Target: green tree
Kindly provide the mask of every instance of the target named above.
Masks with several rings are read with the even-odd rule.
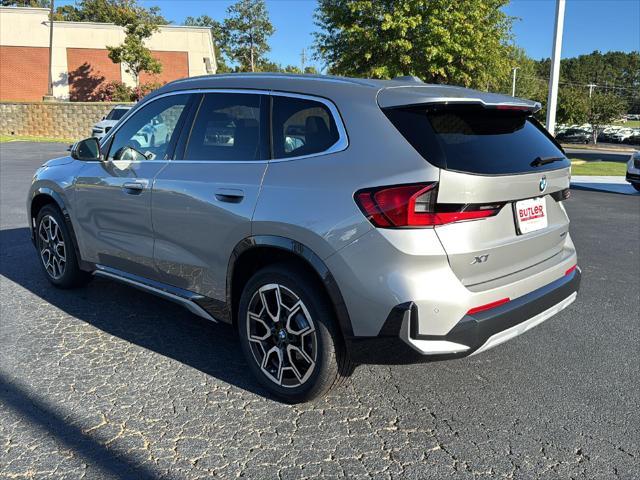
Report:
[[[203,15],[198,17],[186,17],[184,24],[188,26],[198,26],[211,28],[210,29],[215,48],[215,52],[217,68],[217,73],[227,73],[232,71],[232,70],[227,61],[228,55],[228,36],[223,23],[215,20],[207,15]]]
[[[160,62],[153,57],[149,49],[145,46],[144,41],[158,30],[158,25],[152,22],[153,16],[143,9],[139,7],[132,8],[120,11],[117,24],[124,27],[126,35],[123,44],[115,47],[111,46],[107,46],[109,58],[115,63],[121,63],[125,65],[125,69],[134,76],[136,87],[139,87],[139,77],[141,72],[146,72],[156,74],[162,72],[162,66]]]
[[[224,22],[224,30],[227,34],[226,43],[227,53],[232,60],[238,63],[240,71],[256,71],[259,64],[264,61],[264,54],[271,50],[267,42],[269,37],[275,32],[274,28],[270,21],[264,0],[240,0],[227,9],[228,16]]]
[[[598,135],[604,126],[620,117],[626,110],[627,106],[625,101],[618,95],[607,93],[594,92],[589,101],[589,109],[587,119],[592,126],[593,140],[596,144]]]
[[[325,62],[330,72],[338,74],[386,78],[404,75],[415,75],[428,82],[457,84],[482,88],[493,88],[509,76],[509,48],[512,20],[501,9],[509,0],[466,0],[460,3],[447,0],[320,0],[314,17],[321,31],[315,34],[316,57]]]
[[[56,8],[56,12],[54,16],[56,20],[96,22],[103,23],[113,23],[121,25],[129,18],[131,11],[144,17],[146,22],[157,25],[161,25],[170,23],[160,14],[160,8],[156,6],[151,7],[147,9],[138,4],[137,0],[80,0],[74,5],[65,5]]]
[[[301,68],[297,66],[293,65],[287,65],[283,68],[281,68],[282,73],[298,74],[302,74],[303,72]]]
[[[584,89],[569,87],[563,87],[559,89],[556,115],[558,123],[571,124],[581,124],[588,121],[589,109],[589,103],[588,94]]]
[[[561,60],[560,85],[575,86],[585,86],[589,84],[594,84],[598,86],[598,90],[618,95],[627,101],[630,113],[640,113],[640,52],[636,51],[628,52],[612,51],[604,53],[596,51],[591,53]],[[544,59],[536,62],[539,76],[547,78],[550,66],[550,59]]]

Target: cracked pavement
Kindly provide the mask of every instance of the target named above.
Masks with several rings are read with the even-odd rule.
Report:
[[[45,159],[64,154],[64,144],[0,143],[0,479],[56,478],[144,479],[356,477],[361,478],[507,478],[576,479],[639,478],[640,344],[638,323],[640,298],[640,198],[593,192],[574,192],[567,206],[583,272],[583,285],[577,301],[564,312],[518,338],[473,358],[406,366],[360,366],[348,382],[326,398],[312,404],[291,406],[272,401],[250,376],[231,328],[209,323],[164,300],[103,279],[95,279],[87,288],[71,291],[55,290],[45,279],[27,234],[24,201],[31,174]]]

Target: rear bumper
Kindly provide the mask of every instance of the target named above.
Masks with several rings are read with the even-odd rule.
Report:
[[[576,298],[581,279],[581,271],[577,267],[573,272],[545,286],[498,307],[471,315],[466,315],[445,335],[420,335],[417,328],[418,322],[418,308],[412,301],[398,305],[392,310],[378,336],[374,337],[359,337],[351,339],[350,346],[353,360],[360,363],[414,363],[426,360],[457,358],[479,353],[521,334],[546,320],[570,305]]]

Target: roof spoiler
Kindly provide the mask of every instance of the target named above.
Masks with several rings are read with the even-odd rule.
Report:
[[[493,108],[505,110],[519,110],[534,113],[541,109],[541,103],[501,94],[486,92],[454,86],[425,84],[418,80],[401,80],[405,84],[391,85],[379,90],[377,96],[378,105],[382,108],[389,108],[425,105],[480,105],[486,108]],[[401,79],[397,79],[399,84]]]
[[[450,106],[465,105],[479,105],[488,109],[518,111],[527,112],[532,114],[538,112],[541,108],[540,102],[525,103],[511,102],[507,103],[495,102],[488,102],[481,99],[444,98],[432,98],[418,103],[394,105],[386,108],[401,108],[434,105]]]

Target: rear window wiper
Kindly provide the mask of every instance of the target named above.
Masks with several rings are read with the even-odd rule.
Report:
[[[536,158],[531,162],[530,166],[535,167],[536,167],[552,163],[557,161],[561,161],[565,159],[565,157],[556,157],[552,156],[546,157],[540,157],[540,156]]]

